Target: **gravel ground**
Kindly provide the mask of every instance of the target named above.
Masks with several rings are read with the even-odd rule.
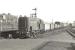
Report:
[[[39,49],[40,50],[75,50],[75,46],[72,45],[72,43],[68,43],[58,42],[50,42],[46,44],[46,45]]]
[[[36,47],[42,45],[43,42],[49,41],[49,43],[48,43],[38,50],[67,50],[67,48],[72,48],[73,47],[74,48],[71,44],[71,42],[75,43],[75,40],[74,42],[72,38],[67,32],[66,33],[64,29],[59,29],[61,30],[57,30],[49,32],[42,34],[38,35],[37,38],[38,39],[4,39],[0,40],[0,50],[31,50],[31,49]],[[69,43],[64,43],[67,42]],[[72,50],[74,49],[70,49]]]

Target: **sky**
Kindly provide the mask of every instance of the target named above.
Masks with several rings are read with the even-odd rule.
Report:
[[[29,17],[31,13],[33,13],[35,12],[31,9],[37,8],[37,17],[40,18],[46,22],[52,22],[53,20],[53,22],[57,21],[64,22],[71,22],[75,21],[75,0],[0,0],[0,13],[11,13],[13,15],[20,16],[18,15],[23,15],[24,16],[25,15]]]

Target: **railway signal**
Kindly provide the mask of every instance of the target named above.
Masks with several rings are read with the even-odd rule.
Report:
[[[37,17],[37,13],[36,12],[37,12],[37,8],[33,8],[35,9],[31,9],[35,11],[35,13],[32,15],[36,15],[34,16]]]

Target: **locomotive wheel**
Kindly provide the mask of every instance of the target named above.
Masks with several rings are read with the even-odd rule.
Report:
[[[20,34],[19,37],[20,39],[24,39],[27,38],[25,34]]]

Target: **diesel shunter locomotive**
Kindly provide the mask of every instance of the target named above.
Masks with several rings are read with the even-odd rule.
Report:
[[[23,17],[22,16],[18,17],[10,14],[0,14],[0,37],[5,38],[10,38],[8,37],[15,38],[24,38],[28,37],[27,32],[31,31],[29,30],[32,29],[32,31],[33,31],[36,32],[34,31],[39,32],[43,32],[45,28],[44,22],[40,19],[35,17],[25,17],[27,16]]]

